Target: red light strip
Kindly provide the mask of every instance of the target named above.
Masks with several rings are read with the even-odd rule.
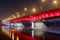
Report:
[[[43,14],[44,13],[32,16],[28,16],[20,19],[10,21],[12,22],[16,22],[24,20],[33,21],[34,21],[47,18],[58,16],[60,16],[60,10],[55,10],[57,11],[46,12]]]

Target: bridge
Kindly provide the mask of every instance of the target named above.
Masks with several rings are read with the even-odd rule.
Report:
[[[14,36],[13,35],[13,38],[11,34],[11,37],[14,39],[14,38],[15,35],[17,39],[18,40],[19,40],[19,38],[20,36],[20,39],[24,40],[25,39],[26,40],[37,40],[36,36],[35,38],[34,35],[34,28],[35,30],[34,25],[35,21],[42,21],[40,20],[44,21],[48,19],[60,17],[60,9],[55,9],[57,10],[51,10],[43,12],[38,13],[34,15],[31,15],[20,18],[12,20],[9,20],[11,26],[12,22],[14,25],[14,23],[18,23],[22,21],[27,21],[31,22],[32,26],[31,30],[32,32],[32,37],[31,35],[27,35],[15,30],[14,31],[12,26],[11,29],[11,33],[13,33]],[[25,38],[23,39],[21,38]],[[51,32],[51,31],[50,30],[50,32]]]

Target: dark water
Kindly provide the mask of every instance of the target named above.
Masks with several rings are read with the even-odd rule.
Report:
[[[42,38],[42,37],[38,39],[41,40],[39,39],[44,40],[60,40],[60,34],[50,33],[51,32],[46,32],[44,36],[46,37],[43,39]],[[10,38],[1,31],[1,27],[0,29],[0,40],[12,40]],[[20,40],[26,40],[24,39],[20,37]],[[16,40],[16,38],[14,39]]]
[[[1,27],[0,29],[0,40],[11,40],[9,37],[2,32]]]
[[[60,34],[50,33],[46,32],[45,36],[45,40],[60,40]]]

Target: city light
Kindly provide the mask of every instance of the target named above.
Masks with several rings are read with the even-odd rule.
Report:
[[[20,15],[17,15],[17,17],[20,17]]]
[[[57,1],[55,0],[52,2],[55,4],[57,4]]]
[[[13,15],[11,16],[15,19],[17,17]]]
[[[16,13],[18,18],[20,17],[19,13],[18,12]]]
[[[33,7],[32,12],[36,12],[36,8],[34,8]]]
[[[19,36],[17,36],[16,40],[19,40]]]
[[[53,5],[57,6],[57,0],[54,0],[53,3]]]
[[[11,39],[11,30],[9,34],[9,35]]]
[[[42,0],[42,2],[45,2],[47,0]]]
[[[24,11],[27,11],[27,8],[24,8]]]
[[[12,40],[14,40],[14,33],[12,33]]]
[[[13,18],[10,16],[9,18],[12,20]]]
[[[57,8],[57,2],[58,4],[57,0],[54,0],[53,2],[54,8]]]
[[[15,14],[20,14],[18,12]]]
[[[9,20],[10,20],[10,18],[6,19]]]

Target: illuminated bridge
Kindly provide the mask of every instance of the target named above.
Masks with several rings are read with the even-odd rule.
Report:
[[[43,33],[40,35],[40,33],[42,31],[46,30],[46,32],[55,33],[55,34],[60,34],[59,30],[60,31],[59,27],[60,28],[60,25],[59,24],[60,24],[60,9],[56,9],[56,10],[49,10],[49,11],[41,12],[34,15],[25,16],[17,19],[19,19],[9,20],[10,23],[10,29],[12,34],[13,33],[13,38],[11,34],[11,38],[16,39],[17,38],[17,40],[19,39],[21,39],[21,40],[40,40],[36,37],[36,35],[40,35],[40,36],[43,35],[44,33]],[[22,23],[21,25],[23,24],[23,26],[22,27],[15,28],[16,26],[19,26],[19,23]],[[35,23],[37,25],[39,24],[40,27],[37,26],[37,27],[35,27]],[[41,30],[40,32],[38,32],[36,30]],[[43,25],[44,27],[41,27],[41,25]],[[19,30],[19,28],[22,28]],[[15,35],[15,38],[14,38]],[[40,25],[40,24],[42,24]],[[15,26],[15,27],[14,26]]]

